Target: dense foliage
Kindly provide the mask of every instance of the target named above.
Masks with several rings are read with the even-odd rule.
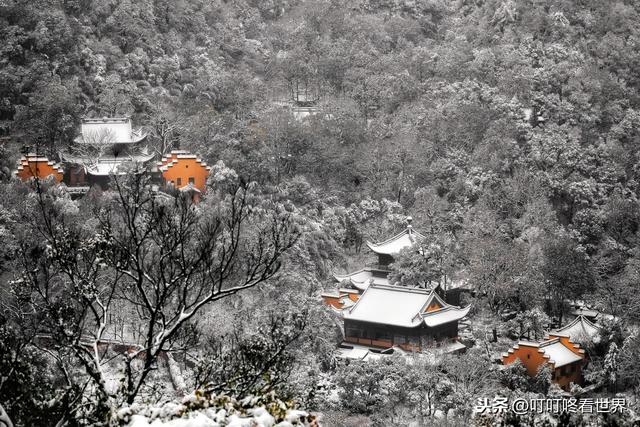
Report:
[[[283,259],[281,274],[252,293],[222,307],[230,317],[211,314],[196,325],[210,334],[199,341],[218,344],[215,354],[224,359],[256,356],[233,351],[253,343],[272,352],[297,339],[302,347],[276,360],[255,359],[249,367],[208,368],[221,387],[240,371],[255,379],[244,392],[264,386],[271,378],[257,379],[263,371],[294,372],[289,378],[278,378],[277,391],[321,409],[328,402],[321,385],[336,368],[331,352],[339,338],[335,325],[313,298],[329,281],[329,272],[360,260],[366,240],[375,240],[400,229],[409,214],[428,242],[424,254],[406,253],[394,266],[393,279],[403,284],[468,280],[477,291],[475,307],[507,321],[496,328],[513,337],[538,337],[550,326],[564,323],[568,301],[582,300],[619,318],[620,323],[606,328],[606,344],[592,350],[594,383],[608,380],[608,387],[640,393],[637,334],[627,339],[621,331],[639,320],[640,141],[640,3],[632,0],[597,1],[469,0],[322,0],[216,1],[194,0],[7,0],[0,3],[0,193],[7,195],[0,208],[0,298],[9,294],[8,282],[17,277],[20,245],[37,238],[24,231],[32,214],[24,211],[28,188],[10,182],[11,170],[20,153],[37,150],[53,157],[72,140],[82,116],[130,115],[150,132],[153,147],[159,154],[174,148],[190,149],[218,168],[211,184],[221,186],[226,179],[260,183],[269,202],[299,218],[303,233]],[[386,388],[391,395],[401,387],[384,381],[385,369],[340,375],[341,401],[330,404],[354,413],[405,421],[407,414],[393,413],[394,403],[380,399],[367,387]],[[438,397],[444,391],[430,387],[431,379],[446,377],[456,399],[467,401],[485,390],[459,390],[461,382],[439,368],[424,369],[416,394],[397,396],[407,408],[414,399],[435,399],[410,416],[430,417],[455,405]],[[281,312],[300,307],[305,331],[256,336],[237,329],[233,319],[242,319],[248,330],[261,325],[251,314],[257,308],[274,311],[272,319],[285,319]],[[27,383],[42,383],[36,400],[50,400],[57,385],[41,371],[43,360],[17,362],[15,373]],[[94,214],[59,194],[51,195],[52,207],[80,223]],[[42,422],[29,417],[28,401],[15,406],[0,381],[0,394],[11,416],[23,424]],[[299,121],[286,106],[291,99],[312,100],[318,112]],[[18,351],[34,343],[0,342],[0,378],[9,375],[3,346],[14,345]],[[90,221],[82,231],[85,239],[98,228]],[[217,201],[204,201],[205,209],[218,209]],[[64,399],[45,410],[57,414]],[[70,386],[63,397],[70,400],[77,391]],[[14,330],[2,323],[2,337]],[[24,252],[38,260],[42,253]]]

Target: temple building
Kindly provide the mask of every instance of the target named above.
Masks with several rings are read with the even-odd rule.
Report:
[[[591,343],[598,343],[600,340],[600,336],[601,328],[587,319],[585,316],[579,315],[573,321],[561,328],[554,330],[551,334],[555,336],[560,336],[568,338],[571,342],[583,344]]]
[[[162,160],[157,163],[158,170],[160,171],[165,186],[172,187],[183,192],[191,192],[195,194],[205,193],[206,189],[206,181],[209,175],[210,167],[197,156],[182,150],[174,150],[170,154],[163,156]]]
[[[51,176],[58,183],[62,182],[64,175],[64,170],[62,166],[50,160],[46,157],[40,156],[36,154],[29,154],[20,158],[17,169],[14,173],[15,176],[23,181],[27,181],[33,178],[46,179]]]
[[[390,271],[387,269],[382,269],[376,266],[374,267],[364,267],[364,268],[348,274],[342,275],[334,274],[335,280],[341,283],[346,281],[350,286],[360,291],[364,291],[370,284],[380,284],[387,285],[389,284],[388,275]]]
[[[376,243],[366,242],[367,246],[378,256],[378,267],[381,269],[388,269],[389,264],[394,262],[393,256],[397,254],[402,250],[406,248],[414,245],[419,241],[423,240],[424,236],[414,230],[411,224],[412,218],[408,216],[407,220],[408,224],[405,230],[394,236],[380,243]]]
[[[529,376],[535,377],[541,367],[546,365],[551,368],[552,376],[552,381],[559,385],[563,390],[569,390],[571,383],[582,385],[582,367],[586,362],[585,351],[577,344],[572,341],[567,335],[550,333],[549,338],[539,342],[521,341],[502,355],[502,361],[505,366],[520,360],[525,367]]]
[[[154,155],[145,145],[147,134],[140,129],[134,130],[130,118],[99,118],[97,119],[83,119],[79,136],[75,138],[70,150],[60,153],[60,157],[66,171],[64,181],[69,187],[83,187],[87,189],[95,184],[107,189],[112,175],[125,175],[130,168],[146,168],[147,164],[153,159]]]
[[[406,352],[421,352],[428,349],[439,348],[446,352],[463,350],[465,346],[458,341],[458,323],[470,312],[470,306],[462,308],[448,303],[433,289],[396,286],[390,284],[388,278],[390,272],[389,265],[394,262],[394,256],[404,249],[415,245],[424,239],[424,236],[414,230],[409,216],[406,229],[392,237],[379,243],[367,242],[367,246],[377,255],[377,262],[352,273],[333,276],[342,286],[335,291],[322,294],[322,301],[342,317],[344,325],[344,342],[342,346],[351,347],[353,351],[371,349],[384,350],[399,349]],[[353,346],[360,346],[356,350]]]
[[[341,288],[336,291],[338,292],[330,293],[323,293],[322,295],[324,303],[339,312],[341,312],[342,309],[350,307],[358,300],[360,296],[360,291],[357,289],[345,288]]]
[[[424,239],[424,236],[414,230],[411,225],[412,217],[407,217],[408,225],[402,232],[380,243],[375,243],[367,242],[367,246],[377,255],[377,263],[365,267],[354,272],[343,275],[333,275],[337,282],[346,283],[351,287],[363,292],[370,284],[389,285],[388,276],[390,272],[389,265],[394,262],[393,256],[397,254],[403,249],[407,248]]]
[[[356,299],[347,297],[351,302],[342,307],[342,315],[344,322],[344,342],[379,348],[390,348],[396,346],[406,351],[419,352],[427,348],[445,345],[451,346],[451,351],[461,350],[466,347],[458,341],[458,322],[469,313],[470,306],[462,308],[448,304],[433,290],[388,285],[372,284]]]
[[[588,305],[583,302],[577,302],[571,305],[573,309],[570,313],[577,317],[580,316],[591,322],[612,321],[616,321],[617,317],[611,314],[606,313]]]
[[[585,316],[580,315],[566,325],[550,332],[545,340],[539,342],[521,341],[502,355],[503,364],[508,365],[519,359],[526,368],[529,375],[534,377],[538,371],[545,363],[549,365],[552,371],[552,380],[565,390],[569,390],[570,383],[582,385],[582,369],[587,363],[585,351],[581,346],[599,342],[601,328],[587,319]]]
[[[125,175],[134,171],[149,174],[152,188],[166,195],[182,194],[197,203],[205,191],[210,168],[201,158],[186,151],[176,150],[162,157],[161,161],[153,163],[154,153],[150,151],[146,143],[147,135],[142,129],[133,129],[130,118],[99,118],[97,119],[83,119],[79,134],[74,140],[69,150],[59,153],[60,165],[43,156],[31,154],[21,158],[13,175],[25,182],[33,178],[45,179],[51,175],[59,183],[65,184],[69,193],[78,197],[84,195],[92,186],[97,185],[103,190],[108,189],[113,176]]]

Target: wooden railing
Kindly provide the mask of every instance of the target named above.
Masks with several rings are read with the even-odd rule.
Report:
[[[345,337],[345,341],[352,343],[366,345],[366,346],[382,348],[389,348],[393,346],[393,344],[391,341],[383,340],[379,340],[364,338],[349,337]]]
[[[459,340],[457,336],[452,338],[445,338],[438,340],[428,341],[424,347],[419,344],[405,343],[395,345],[408,352],[420,352],[424,348],[437,348],[444,347]],[[385,348],[389,348],[394,345],[392,341],[388,340],[380,340],[356,337],[350,337],[346,336],[344,341],[351,343],[364,345],[372,347]]]

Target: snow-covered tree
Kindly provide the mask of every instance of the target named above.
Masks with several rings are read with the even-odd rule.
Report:
[[[619,366],[619,361],[620,351],[618,347],[615,342],[612,342],[609,347],[609,349],[605,356],[603,365],[604,373],[604,378],[607,384],[611,390],[615,392],[617,387],[618,382]]]
[[[508,326],[510,333],[518,338],[522,338],[525,334],[527,339],[535,339],[542,338],[548,329],[551,323],[550,319],[543,311],[538,308],[533,308],[533,309],[523,312],[518,313],[515,318],[508,322]]]
[[[80,365],[86,375],[69,377],[70,382],[92,390],[95,402],[78,401],[95,425],[106,421],[111,410],[122,402],[132,403],[145,388],[150,374],[157,369],[158,359],[166,352],[189,344],[189,326],[205,308],[212,303],[263,283],[279,271],[282,256],[295,242],[298,236],[297,226],[291,214],[245,185],[212,193],[197,207],[184,198],[168,199],[153,193],[145,175],[131,174],[125,179],[113,179],[114,191],[81,211],[61,208],[55,191],[40,188],[27,208],[32,216],[20,254],[23,265],[22,275],[14,287],[41,320],[38,333],[54,339],[54,349],[65,369]],[[114,320],[123,308],[136,315],[129,318],[127,334],[122,343],[127,347],[120,366],[125,380],[114,386],[105,371],[108,355],[103,346],[114,337]]]

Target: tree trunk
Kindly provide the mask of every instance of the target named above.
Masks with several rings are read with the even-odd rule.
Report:
[[[558,323],[559,321],[558,327],[561,327],[563,322],[563,305],[561,301],[560,305],[558,319]]]
[[[3,408],[1,404],[0,406],[0,427],[13,427],[13,424],[10,419],[8,415]]]

